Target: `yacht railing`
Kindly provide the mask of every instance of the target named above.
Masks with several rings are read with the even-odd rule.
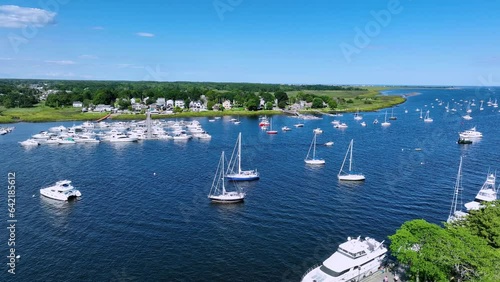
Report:
[[[316,264],[308,269],[305,273],[301,278],[302,281],[304,277],[313,270],[318,267],[322,265],[322,263],[317,263],[319,264]]]

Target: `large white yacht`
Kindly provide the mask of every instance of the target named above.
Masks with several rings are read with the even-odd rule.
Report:
[[[80,197],[81,195],[80,191],[76,189],[71,185],[71,181],[69,180],[62,180],[57,182],[56,183],[56,184],[52,186],[45,188],[40,189],[40,192],[43,196],[54,199],[64,201],[68,200],[71,197]]]
[[[372,238],[367,237],[364,239],[349,237],[347,241],[339,245],[337,251],[323,262],[320,266],[314,267],[306,272],[301,281],[329,282],[340,281],[359,281],[361,278],[369,276],[377,271],[381,265],[385,257],[388,250],[383,244],[383,242],[379,242]]]
[[[465,206],[468,211],[472,210],[476,210],[481,208],[483,207],[482,203],[485,202],[491,202],[497,200],[497,191],[495,186],[496,176],[491,173],[487,175],[487,178],[480,190],[473,201],[470,202],[465,204]]]
[[[477,138],[481,138],[483,137],[482,133],[476,130],[476,127],[474,127],[472,128],[459,133],[460,138],[465,139]]]

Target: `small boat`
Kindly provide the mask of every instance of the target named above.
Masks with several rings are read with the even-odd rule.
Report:
[[[387,112],[386,110],[384,122],[381,123],[381,126],[386,127],[391,125],[391,123],[387,121]]]
[[[362,125],[360,126],[366,127],[366,123],[364,121],[360,123]]]
[[[462,157],[461,157],[458,171],[454,190],[454,194],[450,211],[449,216],[447,220],[448,223],[451,223],[457,220],[463,219],[467,214],[461,210],[462,203],[461,200],[462,199],[461,194],[463,189],[462,188]],[[458,209],[457,207],[458,204]]]
[[[240,132],[237,139],[231,158],[228,164],[228,167],[226,173],[226,179],[234,181],[245,181],[258,180],[260,176],[256,169],[252,170],[242,170],[241,165],[241,151],[242,153],[241,146],[241,132]]]
[[[300,123],[293,125],[297,128],[302,127],[304,127],[304,124]]]
[[[429,123],[434,121],[432,120],[434,119],[430,118],[430,112],[429,109],[426,113],[426,114],[424,118],[424,122]]]
[[[345,123],[341,123],[334,125],[334,128],[341,129],[349,128],[347,127],[349,126]]]
[[[306,164],[315,165],[321,165],[325,164],[325,160],[323,159],[316,158],[316,141],[317,135],[315,132],[312,141],[306,157],[304,161],[305,161]],[[312,154],[311,152],[312,149]]]
[[[460,138],[463,139],[468,139],[481,138],[483,137],[482,133],[476,130],[476,127],[473,127],[470,129],[459,133]]]
[[[350,181],[361,181],[365,180],[365,176],[363,174],[356,172],[353,171],[353,156],[352,158],[353,152],[353,139],[352,139],[349,145],[343,162],[340,170],[337,176],[339,180]],[[349,157],[349,164],[348,171],[344,171],[345,162],[346,162],[348,155]]]
[[[394,111],[393,113],[394,108],[392,108],[391,115],[392,116],[388,119],[393,120],[397,120],[397,117],[394,116]]]
[[[380,242],[372,238],[366,237],[364,240],[359,237],[355,238],[348,237],[346,242],[339,245],[337,251],[318,266],[314,266],[305,273],[301,280],[302,282],[351,281],[361,281],[360,279],[371,275],[379,271],[385,259],[388,249],[383,245],[384,241]]]
[[[62,145],[71,144],[75,144],[76,142],[72,137],[68,137],[63,139],[62,139],[58,141],[58,144]]]
[[[210,119],[207,121],[211,122],[215,122],[215,119]]]
[[[212,186],[209,193],[208,197],[212,202],[219,203],[236,203],[244,201],[245,193],[240,190],[238,186],[235,185],[237,191],[227,191],[225,185],[225,174],[224,163],[225,161],[224,152],[222,152],[220,160],[213,180]]]
[[[332,141],[328,141],[330,142],[327,142],[323,145],[328,146],[333,146],[334,144],[334,142]]]
[[[282,131],[291,131],[292,129],[291,128],[287,126],[283,126],[282,129]]]
[[[267,134],[274,135],[278,133],[278,132],[277,130],[273,130],[272,124],[272,120],[271,119],[270,125],[270,129],[266,131]]]
[[[324,131],[319,128],[317,128],[313,130],[313,133],[318,134],[322,134],[323,132]]]
[[[465,204],[466,209],[469,211],[473,210],[477,210],[484,207],[483,203],[487,202],[491,202],[497,200],[497,195],[496,182],[495,184],[496,179],[496,175],[492,173],[488,173],[487,178],[480,190],[473,201]]]
[[[52,186],[45,188],[40,189],[40,193],[44,196],[50,198],[63,201],[67,201],[69,199],[73,197],[80,197],[82,193],[71,185],[71,181],[67,180],[62,180],[57,182],[56,183],[56,184]]]
[[[359,108],[356,113],[354,115],[354,120],[358,120],[357,121],[364,119],[363,118],[359,113]]]
[[[377,118],[373,121],[373,124],[378,124],[379,122]]]
[[[26,147],[31,147],[40,145],[40,143],[34,139],[30,139],[32,138],[28,139],[24,141],[19,142],[20,145]]]
[[[473,118],[468,114],[464,115],[462,118],[465,120],[472,120]]]
[[[266,126],[266,127],[270,125],[270,122],[266,119],[268,118],[265,118],[261,120],[259,124],[259,126],[264,127],[262,126]]]

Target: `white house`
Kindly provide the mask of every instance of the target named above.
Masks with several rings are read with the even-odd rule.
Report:
[[[73,103],[73,107],[77,108],[81,108],[83,107],[83,103],[79,101],[74,101]]]
[[[114,108],[112,107],[113,106],[100,104],[96,106],[93,111],[96,112],[109,112],[113,111]]]
[[[225,100],[222,104],[222,107],[223,105],[224,109],[229,110],[232,108],[232,105],[230,101],[229,100]]]
[[[174,107],[184,108],[185,106],[185,104],[183,100],[175,100],[174,105],[176,106]]]
[[[173,108],[174,106],[174,101],[172,99],[168,99],[170,100],[167,100],[165,106],[168,108],[169,107]]]
[[[156,104],[159,106],[164,106],[166,103],[166,99],[164,98],[159,98],[156,100]]]

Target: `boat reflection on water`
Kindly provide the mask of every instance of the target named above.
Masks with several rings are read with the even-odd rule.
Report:
[[[49,221],[53,223],[56,227],[63,227],[67,225],[69,216],[72,212],[78,201],[77,198],[73,198],[67,201],[62,201],[53,199],[40,195],[40,204],[43,209],[46,213],[50,220]]]

